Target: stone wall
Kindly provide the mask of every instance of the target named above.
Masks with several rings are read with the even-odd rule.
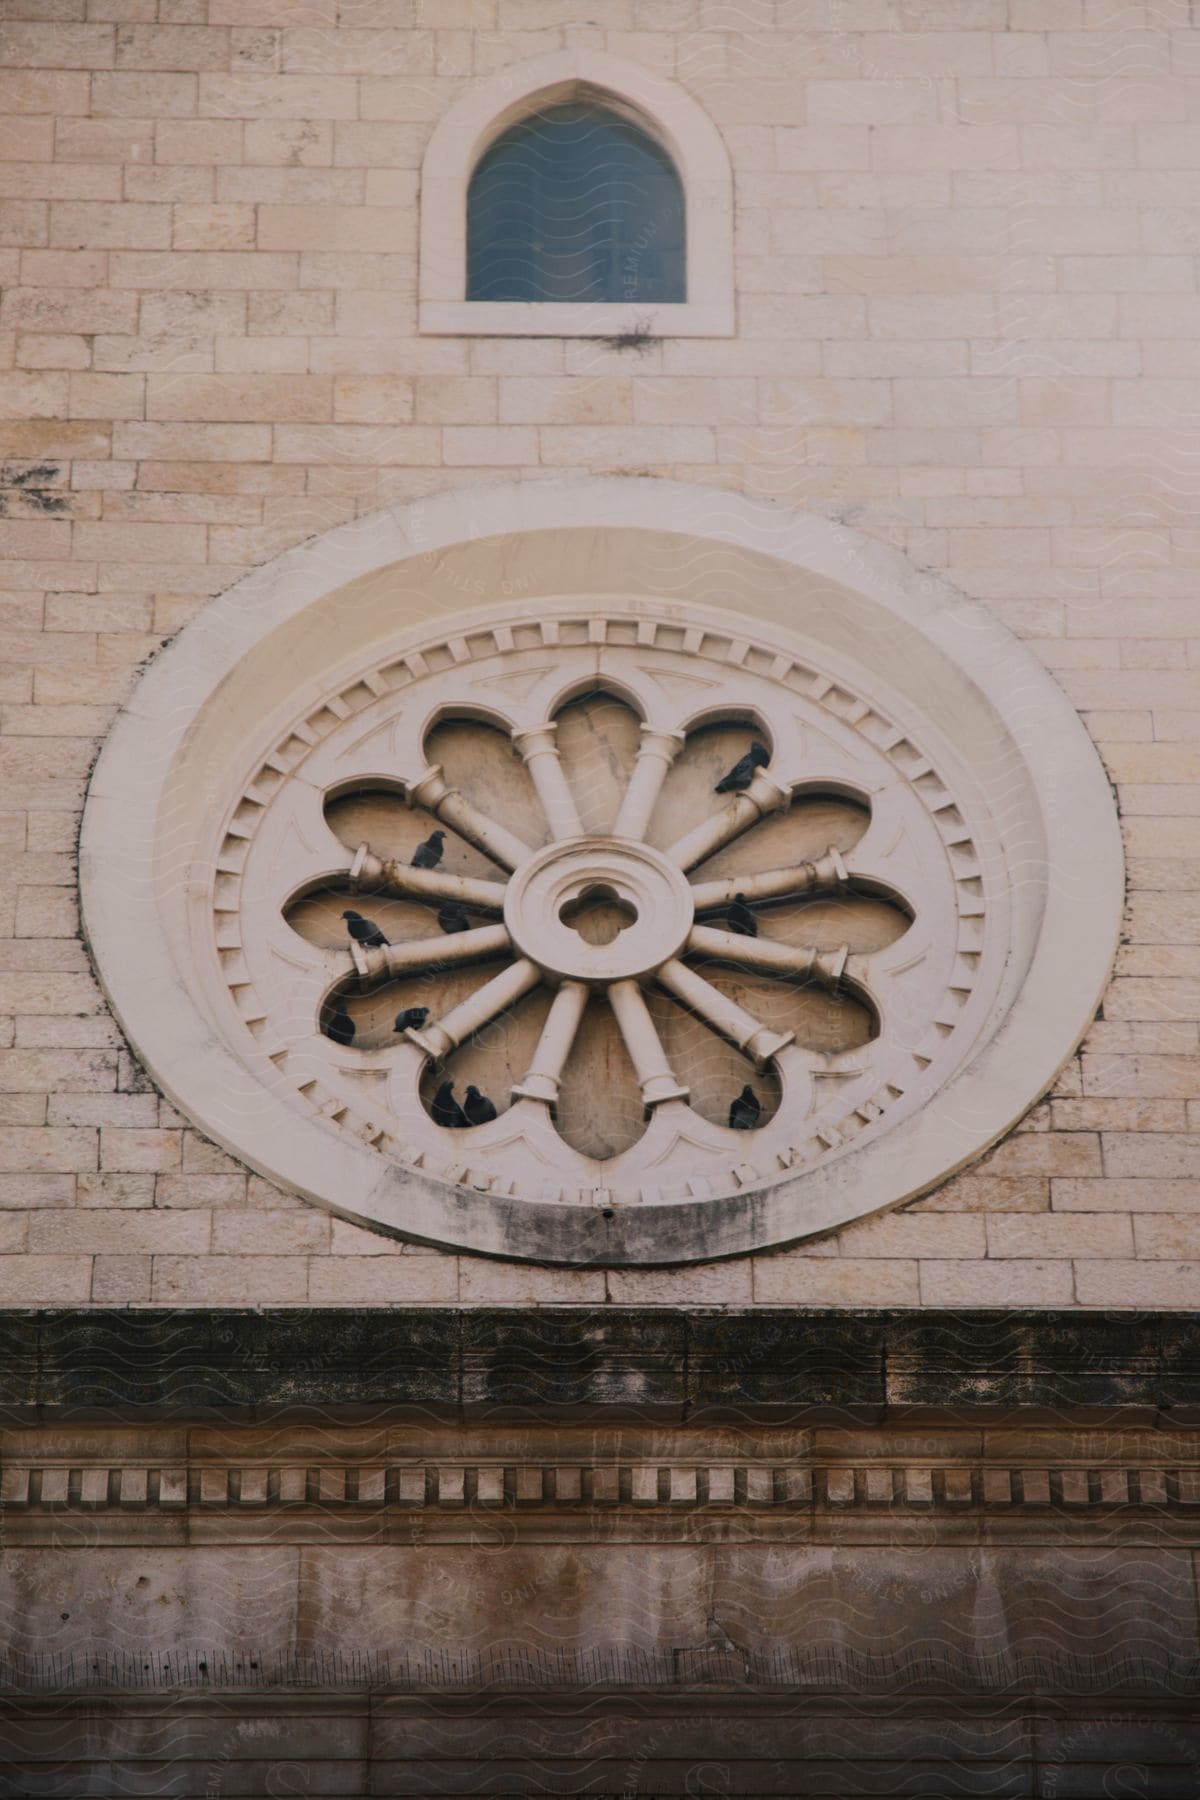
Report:
[[[4,1315],[0,1392],[6,1651],[0,1662],[0,1736],[12,1791],[168,1794],[872,1794],[1193,1796],[1197,1773],[1198,1335],[1194,1321],[1033,1313],[970,1323],[960,1314],[550,1310],[531,1322],[510,1310],[308,1310]]]
[[[1200,734],[1191,517],[1200,380],[1196,351],[1198,36],[1182,0],[1119,10],[1107,0],[858,0],[853,6],[639,0],[341,0],[99,0],[14,0],[0,50],[0,331],[3,481],[0,747],[5,853],[0,899],[0,1302],[11,1304],[585,1304],[1194,1306],[1200,1296],[1200,1153],[1187,1135],[1200,1066],[1196,800]],[[261,561],[355,515],[449,488],[562,473],[646,472],[771,498],[853,523],[983,600],[1041,655],[1086,718],[1117,789],[1132,883],[1128,931],[1101,1017],[1053,1092],[987,1159],[918,1204],[792,1251],[683,1271],[561,1272],[400,1247],[277,1192],[190,1131],[132,1061],[106,1011],[77,932],[73,848],[88,768],[141,663],[214,595]],[[421,337],[416,330],[417,171],[432,124],[473,77],[568,44],[607,51],[679,81],[718,124],[736,172],[738,335],[615,349],[598,340]]]

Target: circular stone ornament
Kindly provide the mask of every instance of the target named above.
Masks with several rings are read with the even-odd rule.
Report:
[[[515,949],[533,960],[551,977],[600,985],[622,980],[646,980],[682,950],[694,921],[694,907],[687,880],[680,868],[648,845],[606,837],[573,839],[546,847],[515,872],[506,891],[503,914]],[[627,911],[629,922],[609,943],[590,943],[569,923],[573,912],[593,896],[603,897]]]
[[[148,669],[98,760],[80,845],[84,924],[100,979],[134,1050],[173,1105],[251,1169],[341,1216],[397,1236],[483,1254],[570,1264],[669,1264],[736,1255],[795,1242],[927,1191],[995,1143],[1047,1089],[1093,1017],[1115,955],[1124,880],[1112,791],[1080,721],[1046,671],[984,608],[846,529],[725,493],[639,478],[536,483],[456,493],[342,527],[259,570],[209,606]],[[564,1131],[561,1097],[598,1008],[633,1072],[641,1121],[630,1142],[600,1157]],[[636,752],[613,770],[608,812],[582,780],[568,708],[586,694],[607,696],[636,721]],[[507,1072],[491,1118],[446,1123],[432,1091],[490,1042]],[[713,1108],[673,1020],[764,1102],[759,1117]],[[798,993],[860,1008],[871,1035],[832,1048],[788,1009]],[[334,829],[339,804],[372,794],[372,841],[349,844]],[[702,761],[714,735],[756,756],[730,788]],[[400,994],[405,1017],[351,1037],[330,1024]],[[340,919],[359,894],[362,914],[400,919],[375,941],[351,941]],[[839,844],[803,832],[840,806],[862,822]],[[857,924],[861,907],[890,908],[897,930],[886,942]],[[436,749],[448,725],[465,745],[465,778]],[[435,827],[444,834],[433,867],[413,866],[414,845]],[[299,924],[336,891],[326,935]],[[525,811],[506,796],[504,759],[527,787]],[[596,1111],[613,1103],[597,1075]]]

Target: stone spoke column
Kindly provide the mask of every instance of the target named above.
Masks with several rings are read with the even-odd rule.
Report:
[[[404,1035],[436,1060],[441,1060],[470,1036],[538,986],[542,975],[534,963],[523,958],[500,973],[439,1020],[425,1026],[419,1030],[409,1029]]]
[[[641,841],[644,836],[665,778],[685,740],[683,732],[661,730],[644,725],[641,729],[641,742],[632,772],[614,828],[616,835]]]
[[[721,1035],[732,1042],[762,1070],[777,1052],[794,1041],[794,1033],[780,1033],[773,1031],[678,960],[671,960],[658,970],[658,981],[671,993]]]
[[[732,902],[739,894],[748,902],[778,898],[812,892],[840,892],[848,885],[849,877],[845,862],[836,848],[831,847],[823,857],[793,866],[693,885],[693,899],[697,911],[712,909]]]
[[[747,791],[736,795],[716,813],[675,842],[665,854],[685,872],[704,860],[767,814],[785,807],[790,799],[790,791],[763,769],[758,769]]]
[[[371,851],[369,844],[363,843],[357,849],[350,871],[350,885],[356,891],[373,892],[381,886],[393,893],[414,896],[422,900],[433,899],[456,901],[471,908],[503,911],[506,888],[504,884],[485,879],[460,876],[439,868],[431,870],[416,868],[395,859],[379,857]]]
[[[382,947],[368,947],[352,942],[351,953],[357,972],[364,978],[394,977],[419,970],[444,968],[500,955],[511,948],[511,939],[504,924],[494,924],[433,938],[428,937]]]
[[[556,841],[583,835],[583,830],[563,768],[556,743],[556,724],[550,723],[531,729],[513,731],[513,741],[528,768],[548,823],[552,838]]]
[[[439,766],[433,766],[407,788],[409,806],[426,808],[509,872],[532,855],[531,846],[480,811],[457,790],[449,787]]]
[[[663,1050],[657,1031],[637,982],[631,979],[611,983],[607,995],[640,1084],[644,1103],[648,1109],[669,1100],[688,1100],[688,1090],[679,1084]]]
[[[845,969],[848,953],[847,945],[825,953],[814,947],[798,947],[767,939],[743,936],[735,933],[702,926],[694,926],[689,934],[688,949],[703,956],[747,968],[800,980],[812,980],[831,988],[837,986]]]
[[[557,1102],[563,1068],[572,1047],[586,1008],[589,991],[585,983],[565,980],[555,995],[528,1070],[520,1082],[511,1089],[514,1100],[524,1098],[543,1102],[553,1108]]]

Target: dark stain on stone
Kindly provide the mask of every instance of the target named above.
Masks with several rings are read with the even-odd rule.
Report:
[[[40,489],[25,488],[21,491],[29,509],[50,515],[59,515],[70,512],[70,497]]]
[[[347,1308],[236,1309],[0,1309],[0,1420],[13,1425],[29,1417],[382,1416],[404,1412],[424,1417],[634,1417],[683,1421],[734,1413],[742,1422],[829,1414],[875,1418],[923,1411],[960,1419],[1029,1408],[1055,1415],[1064,1409],[1194,1418],[1200,1408],[1200,1318],[1196,1314],[972,1310],[580,1308]]]
[[[20,488],[45,487],[54,481],[60,473],[58,466],[47,463],[31,465],[25,469],[5,473],[5,484]]]
[[[48,491],[51,483],[60,478],[60,466],[49,463],[36,463],[24,466],[7,465],[0,473],[0,517],[12,516],[13,511],[54,516],[69,513],[71,504],[70,495]],[[12,503],[14,498],[18,502],[14,510]]]

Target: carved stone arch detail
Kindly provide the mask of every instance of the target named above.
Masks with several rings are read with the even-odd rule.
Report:
[[[733,185],[729,156],[719,130],[698,102],[681,85],[608,53],[573,47],[514,64],[484,80],[471,83],[433,128],[422,164],[420,199],[419,329],[426,334],[458,335],[611,336],[633,331],[662,336],[731,336],[734,330]],[[670,153],[682,182],[687,220],[686,255],[687,300],[674,304],[471,302],[466,301],[466,197],[471,175],[481,155],[500,133],[541,105],[582,95],[604,101],[636,118]]]
[[[879,545],[822,521],[735,496],[649,479],[587,479],[458,492],[339,528],[258,571],[211,605],[147,671],[96,766],[85,816],[80,865],[86,928],[100,977],[135,1050],[175,1105],[241,1160],[308,1199],[387,1232],[483,1253],[571,1263],[665,1263],[741,1253],[804,1238],[928,1190],[999,1138],[1047,1087],[1095,1013],[1116,945],[1124,884],[1109,784],[1080,722],[1049,676],[991,615]],[[599,1154],[565,1141],[554,1101],[585,1003],[612,1008],[646,1114],[626,1146]],[[578,770],[555,740],[564,693],[639,696],[610,822],[581,827]],[[740,974],[862,1004],[874,1022],[850,1044],[808,1037],[794,1019],[748,1005]],[[449,1126],[429,1111],[429,1093],[465,1045],[506,1068],[496,1119]],[[338,912],[307,938],[287,909],[321,890],[403,918],[385,946],[350,942]],[[766,760],[734,791],[713,796],[714,779],[753,733],[733,726],[706,752],[697,720],[761,717],[772,733]],[[387,1009],[417,971],[428,1015],[392,1033],[390,1016],[348,1044],[328,1027],[333,1003]],[[677,1067],[664,1021],[677,1005],[735,1078],[716,1118],[692,1090],[710,1080],[709,1051]],[[460,774],[432,759],[431,718],[469,735],[483,715],[508,725]],[[357,847],[328,807],[382,785],[387,803]],[[578,907],[597,892],[625,909],[612,940],[576,937]],[[748,1126],[725,1124],[724,1108],[741,1081],[780,1097]],[[811,806],[857,807],[863,818],[838,843],[813,835]],[[444,868],[413,866],[412,849],[435,824],[450,837]],[[760,929],[740,936],[730,903],[746,891]],[[899,921],[881,937],[862,920],[886,902]],[[521,595],[461,610],[461,595],[490,592]],[[604,1110],[607,1081],[589,1064],[588,1092]],[[465,925],[434,925],[447,902],[469,913]],[[520,1007],[548,1007],[521,1039]]]

